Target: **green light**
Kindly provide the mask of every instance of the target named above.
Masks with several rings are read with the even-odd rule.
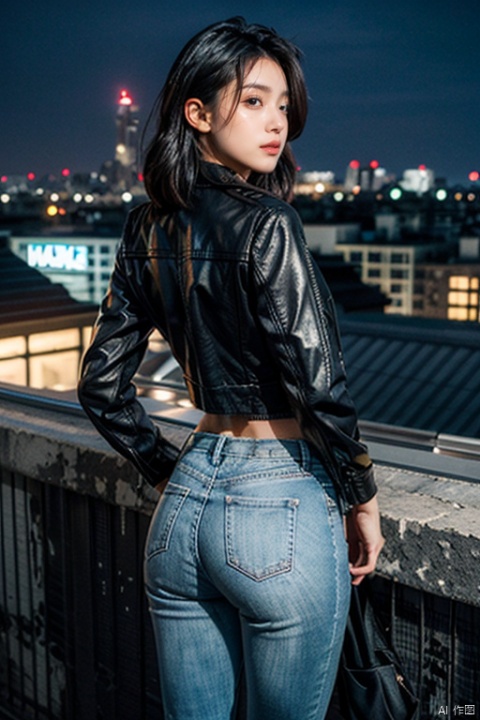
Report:
[[[390,194],[390,198],[395,201],[401,199],[402,195],[403,194],[401,189],[396,187],[397,188],[392,188],[392,189],[389,194]]]
[[[447,191],[444,189],[438,189],[436,193],[436,199],[440,201],[444,201],[447,197]]]

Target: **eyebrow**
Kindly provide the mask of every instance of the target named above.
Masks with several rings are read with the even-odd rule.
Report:
[[[247,90],[254,89],[269,93],[273,92],[271,87],[264,85],[256,83],[250,83],[242,86],[242,90]],[[287,96],[290,94],[289,93],[288,89],[281,93],[282,96]]]

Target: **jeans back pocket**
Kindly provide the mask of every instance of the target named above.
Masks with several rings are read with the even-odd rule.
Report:
[[[229,495],[225,499],[225,525],[227,560],[228,565],[256,581],[260,581],[279,574],[289,572],[293,566],[296,511],[300,500],[293,498],[257,498],[233,497]]]

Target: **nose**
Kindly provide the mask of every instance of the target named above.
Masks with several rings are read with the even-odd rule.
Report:
[[[279,108],[280,107],[275,106],[270,109],[267,120],[267,130],[270,132],[274,132],[279,133],[286,127],[287,123],[287,117],[284,111]]]

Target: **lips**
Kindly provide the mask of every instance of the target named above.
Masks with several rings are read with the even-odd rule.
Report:
[[[261,150],[262,149],[269,154],[275,155],[279,153],[281,145],[277,142],[272,142],[261,146]]]

